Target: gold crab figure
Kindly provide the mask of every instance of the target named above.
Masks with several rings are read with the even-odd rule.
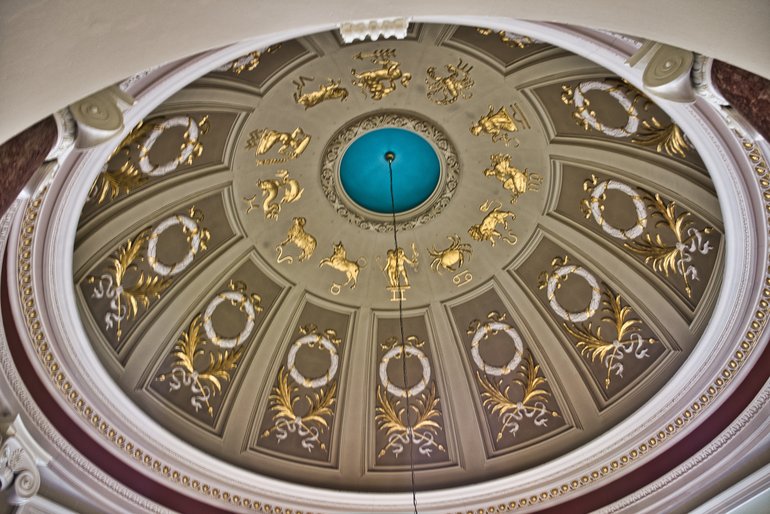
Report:
[[[345,248],[341,242],[334,244],[332,256],[321,260],[319,268],[326,265],[336,270],[346,274],[347,281],[341,285],[333,281],[330,291],[332,294],[337,295],[341,292],[341,288],[347,285],[352,289],[356,287],[357,279],[360,269],[366,266],[366,261],[363,257],[354,261],[347,258]]]
[[[524,116],[517,107],[517,104],[510,105],[511,111],[510,115],[505,106],[501,107],[496,113],[490,104],[488,113],[480,118],[477,122],[470,127],[470,131],[473,135],[478,136],[482,133],[490,134],[493,142],[503,141],[505,146],[509,146],[511,139],[508,133],[512,133],[531,127]],[[517,123],[521,124],[521,130]]]
[[[428,99],[439,105],[448,105],[454,103],[459,98],[468,99],[472,97],[472,93],[468,90],[473,87],[474,82],[470,77],[470,72],[473,67],[464,62],[460,59],[457,65],[451,64],[445,65],[447,72],[447,76],[442,76],[436,75],[436,68],[433,66],[429,67],[426,72],[428,76],[425,80],[428,87],[427,92]]]
[[[512,246],[516,244],[518,238],[509,230],[508,219],[515,220],[515,213],[502,210],[502,204],[498,201],[493,202],[488,201],[480,206],[480,212],[489,212],[483,219],[481,223],[474,225],[469,228],[468,233],[474,240],[481,241],[489,241],[494,248],[497,238],[500,238]],[[496,228],[501,224],[507,232],[505,236]],[[494,203],[498,203],[498,206],[490,209]]]
[[[452,242],[449,246],[441,250],[437,250],[434,245],[429,251],[429,255],[433,258],[430,267],[439,274],[441,273],[439,268],[453,272],[457,271],[464,263],[467,255],[468,259],[472,254],[472,249],[469,244],[461,243],[458,235],[454,234],[446,237]]]
[[[250,149],[255,148],[255,154],[257,158],[256,165],[266,165],[280,163],[295,159],[301,155],[307,147],[312,137],[304,132],[302,128],[298,127],[290,133],[286,132],[281,132],[271,129],[261,129],[251,132],[245,148]],[[279,145],[278,152],[282,157],[275,158],[261,159],[259,157],[266,154],[276,145]]]
[[[310,258],[314,253],[317,243],[315,237],[306,232],[304,228],[307,220],[303,217],[294,217],[286,238],[275,248],[278,255],[277,260],[278,263],[286,262],[290,264],[295,260],[292,256],[283,256],[283,250],[286,245],[290,243],[294,244],[300,251],[297,261],[302,262]]]
[[[305,94],[303,90],[307,82],[315,81],[313,77],[308,77],[300,76],[299,80],[292,83],[297,87],[293,97],[296,103],[303,106],[306,110],[317,105],[326,100],[339,99],[343,102],[348,96],[348,90],[340,85],[341,80],[336,80],[329,78],[325,84],[321,84],[317,90]]]
[[[492,176],[499,180],[502,184],[504,188],[512,194],[511,203],[515,203],[519,196],[529,191],[534,192],[538,192],[543,180],[542,176],[536,173],[532,173],[525,169],[523,171],[510,164],[511,156],[497,153],[490,156],[491,165],[483,171],[484,175],[488,177]]]
[[[395,49],[382,49],[367,53],[357,53],[353,59],[363,60],[368,59],[372,64],[381,65],[376,69],[363,71],[358,73],[355,68],[351,70],[354,85],[360,87],[365,96],[367,91],[373,100],[380,100],[396,89],[396,83],[400,81],[402,87],[407,87],[412,75],[401,71],[400,63],[394,60],[396,53]]]
[[[271,220],[276,220],[281,210],[281,204],[285,204],[294,202],[300,199],[304,190],[296,179],[290,178],[288,170],[283,169],[276,173],[276,179],[261,179],[256,183],[262,192],[263,199],[262,208],[265,218]],[[248,204],[247,214],[257,207],[258,193],[249,198],[243,198]],[[283,195],[280,200],[276,201],[281,189],[283,189]]]

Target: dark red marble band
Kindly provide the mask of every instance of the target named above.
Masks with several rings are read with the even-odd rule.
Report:
[[[735,110],[739,112],[747,121],[751,123],[766,140],[770,141],[770,81],[764,78],[721,61],[714,61],[712,67],[712,80],[714,85]]]
[[[0,146],[0,214],[4,213],[17,197],[31,177],[42,164],[55,143],[57,136],[57,127],[53,117],[50,116],[28,128]]]

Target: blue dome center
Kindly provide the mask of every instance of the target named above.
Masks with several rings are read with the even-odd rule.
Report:
[[[388,166],[385,155],[388,151],[396,155],[393,164],[393,194],[396,214],[411,210],[426,201],[438,186],[440,172],[440,162],[432,146],[421,136],[408,130],[397,128],[383,128],[368,132],[354,141],[344,153],[340,167],[340,179],[342,187],[350,199],[365,209],[382,214],[390,214],[392,210]]]

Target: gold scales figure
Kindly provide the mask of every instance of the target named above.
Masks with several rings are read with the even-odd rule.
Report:
[[[438,105],[448,105],[454,103],[459,98],[468,99],[472,97],[470,90],[473,86],[474,82],[470,77],[471,66],[464,62],[460,59],[458,65],[450,64],[444,66],[447,72],[446,76],[436,75],[436,69],[433,65],[426,70],[428,76],[425,80],[427,87],[427,98]]]

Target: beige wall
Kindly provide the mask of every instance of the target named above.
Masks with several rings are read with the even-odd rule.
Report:
[[[432,0],[346,1],[342,0],[270,2],[255,0],[130,0],[2,0],[0,12],[0,143],[45,116],[95,91],[142,70],[192,54],[245,39],[300,30],[305,33],[328,28],[342,21],[379,17],[405,16],[442,21],[448,16],[493,16],[558,22],[607,29],[661,41],[721,59],[770,78],[770,2],[762,0],[642,0],[633,1],[587,0],[578,3],[559,0]]]

